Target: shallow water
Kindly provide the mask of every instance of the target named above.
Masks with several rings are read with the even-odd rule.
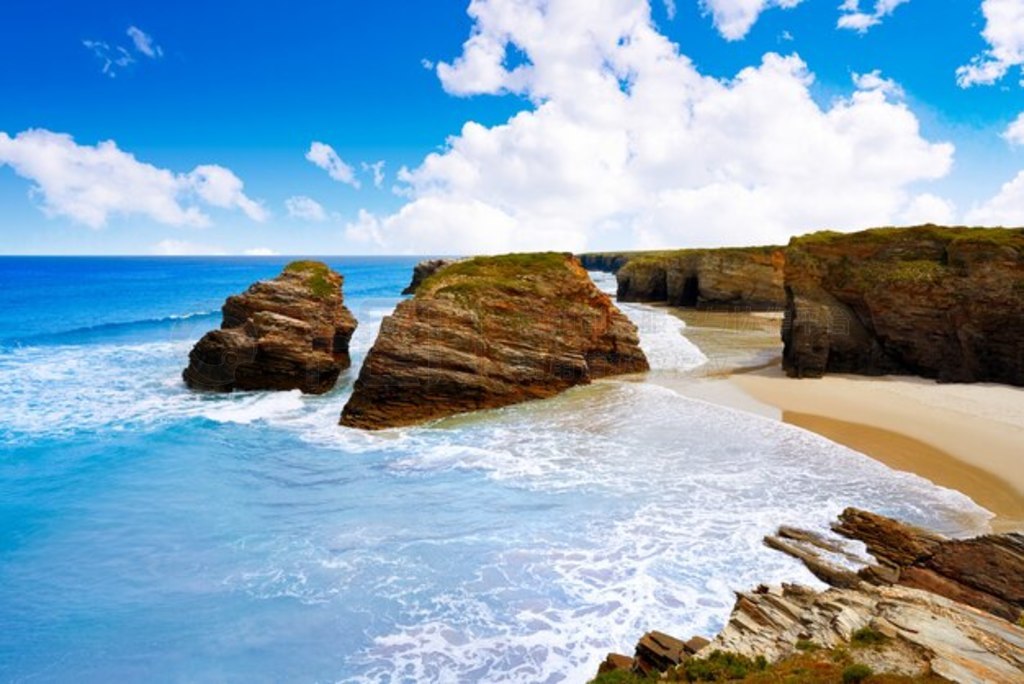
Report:
[[[639,634],[652,627],[688,636],[716,632],[732,607],[732,591],[767,581],[815,581],[795,562],[762,546],[760,538],[782,523],[822,529],[845,505],[859,505],[954,533],[980,532],[991,516],[964,497],[792,427],[682,397],[637,377],[600,382],[546,401],[450,419],[427,427],[368,434],[336,426],[355,369],[328,395],[244,393],[220,397],[189,394],[178,379],[192,342],[216,322],[222,297],[280,269],[281,259],[0,260],[0,265],[0,407],[0,679],[18,681],[444,681],[584,682],[608,650],[629,651]],[[346,299],[362,323],[353,342],[357,365],[371,344],[379,321],[397,302],[414,259],[335,259],[331,263],[346,274]],[[653,309],[629,304],[657,373],[686,373],[706,361],[681,335],[682,322]]]

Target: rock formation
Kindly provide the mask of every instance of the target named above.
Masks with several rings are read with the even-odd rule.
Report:
[[[351,366],[348,345],[357,323],[343,303],[343,277],[320,262],[301,261],[290,264],[274,279],[255,283],[243,294],[229,297],[222,309],[223,316],[221,328],[207,333],[192,349],[183,377],[187,385],[194,389],[229,392],[233,390],[286,390],[299,389],[306,393],[318,394],[330,391],[341,371]]]
[[[951,540],[862,510],[847,509],[833,529],[843,536],[863,542],[877,562],[865,559],[847,549],[842,540],[784,527],[765,540],[767,545],[795,556],[832,588],[821,592],[792,584],[740,593],[726,627],[713,640],[684,642],[655,631],[643,636],[633,658],[613,654],[602,664],[600,674],[627,669],[645,677],[662,672],[667,680],[679,679],[696,665],[728,660],[764,669],[821,649],[827,652],[821,667],[841,658],[881,673],[926,679],[934,675],[956,683],[1024,682],[1024,631],[1019,622],[1024,603],[1024,536],[1017,534],[989,535],[967,540]]]
[[[911,228],[871,230],[853,234],[819,233],[794,239],[787,250],[786,285],[786,318],[783,328],[785,370],[792,377],[819,377],[830,371],[870,375],[911,374],[954,382],[992,381],[1024,386],[1024,229],[947,228],[929,225]]]
[[[420,262],[414,267],[412,279],[410,283],[402,292],[403,295],[409,295],[414,294],[422,282],[435,273],[445,267],[457,261],[453,259],[428,259]]]
[[[785,292],[783,287],[785,256],[781,247],[756,247],[750,248],[693,249],[658,252],[643,252],[616,254],[600,253],[581,255],[581,262],[589,269],[616,273],[618,284],[618,300],[626,302],[665,302],[672,306],[714,308],[727,308],[731,310],[781,310],[785,303]]]
[[[343,425],[371,430],[413,424],[468,411],[500,407],[532,399],[549,397],[576,385],[606,376],[648,370],[647,360],[638,345],[637,329],[592,282],[586,272],[571,255],[548,253],[472,258],[452,264],[423,281],[413,298],[402,302],[382,324],[378,338],[365,361],[341,420]]]

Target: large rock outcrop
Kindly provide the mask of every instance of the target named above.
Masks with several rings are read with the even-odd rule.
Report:
[[[792,377],[819,377],[830,371],[870,375],[911,374],[953,382],[992,381],[1024,386],[1024,229],[947,228],[929,225],[909,228],[871,230],[853,234],[820,233],[793,239],[788,249],[785,279],[787,298],[783,330],[785,371]]]
[[[618,280],[618,300],[626,302],[664,302],[674,306],[710,308],[723,308],[731,310],[781,310],[785,303],[784,278],[785,254],[781,247],[756,247],[752,248],[692,249],[672,251],[582,255],[583,262],[589,269],[615,272]]]
[[[834,681],[825,674],[832,666],[837,682],[844,665],[868,666],[876,672],[932,681],[935,674],[947,681],[975,684],[1024,682],[1024,629],[1019,624],[1024,578],[1024,537],[1016,534],[990,535],[967,540],[951,540],[866,511],[847,509],[833,528],[839,534],[865,543],[875,562],[847,549],[841,539],[785,527],[765,539],[767,545],[796,557],[832,588],[822,592],[796,585],[766,586],[737,594],[736,604],[725,628],[711,640],[682,641],[656,631],[643,636],[633,658],[613,654],[601,665],[601,673],[627,669],[645,677],[662,673],[662,680],[690,680],[689,674],[719,663],[739,663],[757,670],[775,668],[769,681],[792,681],[785,676],[816,670],[820,681]],[[798,660],[796,670],[782,667],[788,659]],[[814,652],[822,652],[816,663]]]
[[[344,305],[342,291],[343,277],[320,262],[301,261],[290,264],[274,279],[255,283],[243,294],[229,297],[222,309],[223,316],[221,328],[207,333],[192,349],[183,377],[188,386],[194,389],[228,392],[235,390],[286,390],[299,389],[306,393],[321,394],[333,388],[340,372],[350,366],[349,341],[358,323]]]
[[[402,292],[403,295],[409,295],[414,294],[421,284],[424,281],[438,271],[457,261],[453,259],[428,259],[419,262],[415,265],[411,282]]]
[[[415,297],[399,304],[393,315],[387,317],[355,383],[353,394],[343,411],[341,423],[354,428],[377,429],[414,424],[459,413],[504,406],[532,399],[549,397],[575,385],[606,376],[648,370],[648,362],[638,345],[637,329],[594,284],[572,255],[548,253],[472,258],[448,266],[420,284]]]

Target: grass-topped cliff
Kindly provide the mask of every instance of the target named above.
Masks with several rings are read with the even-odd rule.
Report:
[[[582,254],[581,261],[589,269],[615,272],[618,283],[619,301],[664,302],[674,306],[742,309],[747,310],[780,310],[784,304],[783,279],[784,255],[781,247],[766,246],[758,247],[664,250],[617,253]]]
[[[908,228],[881,228],[849,234],[822,231],[793,239],[786,251],[787,320],[784,329],[786,371],[795,376],[819,376],[826,372],[848,372],[869,374],[908,373],[950,381],[994,381],[1024,385],[1024,229],[950,227],[926,225]]]
[[[307,260],[299,260],[290,263],[283,268],[283,273],[297,274],[305,277],[305,282],[312,294],[319,298],[325,298],[337,292],[339,287],[338,279],[327,265],[319,261]]]

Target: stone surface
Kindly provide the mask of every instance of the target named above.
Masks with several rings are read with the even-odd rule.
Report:
[[[956,382],[992,381],[1024,386],[1024,229],[947,228],[929,225],[911,228],[871,230],[853,234],[821,233],[795,238],[787,248],[784,368],[792,377],[819,377],[830,371],[871,375],[910,374]]]
[[[343,303],[343,277],[320,262],[293,262],[275,279],[255,283],[243,294],[229,297],[223,307],[221,329],[208,332],[191,350],[183,378],[188,386],[194,389],[229,392],[235,390],[286,390],[299,389],[307,393],[319,394],[332,389],[341,371],[350,366],[349,342],[357,323]]]
[[[648,362],[639,346],[636,328],[594,284],[576,259],[566,254],[551,253],[472,258],[450,265],[424,281],[413,298],[399,304],[393,315],[385,318],[342,415],[342,425],[370,429],[409,425],[456,414],[552,396],[568,388],[610,375],[648,370]]]
[[[712,308],[749,311],[762,310],[781,310],[786,302],[783,285],[785,260],[784,251],[778,247],[695,249],[632,255],[617,271],[619,301],[664,302],[674,306]]]
[[[403,295],[409,295],[414,294],[422,282],[440,270],[457,261],[453,259],[428,259],[420,262],[414,267],[412,279],[410,283],[402,292]]]
[[[578,259],[586,270],[611,273],[617,273],[632,257],[640,253],[589,253],[578,255]]]

